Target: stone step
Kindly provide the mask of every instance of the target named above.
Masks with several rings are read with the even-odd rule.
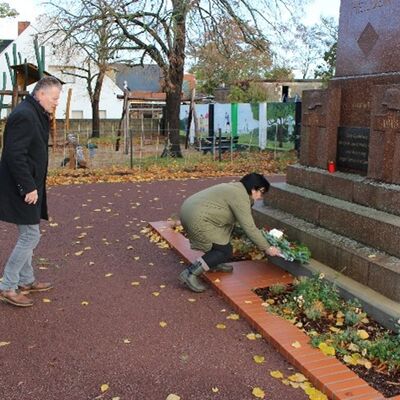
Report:
[[[291,240],[301,242],[308,246],[311,251],[313,259],[325,265],[333,270],[335,274],[348,277],[361,285],[366,289],[368,288],[393,301],[400,303],[400,259],[351,239],[306,221],[281,210],[264,205],[259,204],[254,207],[255,220],[258,226],[268,226],[283,230]]]
[[[400,258],[400,217],[389,213],[339,199],[285,183],[273,183],[265,200],[268,205],[286,212],[333,232]]]
[[[353,174],[341,172],[330,173],[323,169],[296,164],[288,167],[286,183],[301,187],[323,194],[383,211],[393,214],[400,215],[400,185],[389,184],[370,180],[365,177]]]

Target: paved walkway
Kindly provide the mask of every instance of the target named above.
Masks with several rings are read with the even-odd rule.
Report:
[[[52,187],[49,191],[49,206],[53,220],[42,224],[43,236],[35,255],[37,278],[54,280],[56,287],[53,291],[34,295],[35,306],[24,310],[0,303],[0,342],[11,342],[0,347],[0,399],[15,400],[90,400],[94,399],[147,400],[165,400],[169,394],[176,394],[183,400],[251,400],[253,387],[262,387],[268,400],[301,400],[307,398],[302,390],[288,387],[268,374],[273,370],[280,370],[286,375],[296,372],[271,346],[261,339],[252,342],[244,336],[252,330],[245,321],[225,318],[234,311],[211,289],[201,295],[190,292],[177,282],[177,275],[183,267],[177,254],[171,250],[159,248],[140,232],[148,221],[164,220],[177,210],[185,197],[203,188],[229,178],[200,180]],[[12,225],[0,223],[0,266],[4,265],[15,241],[16,233]],[[265,362],[257,365],[253,360],[254,355],[265,356]],[[227,325],[225,330],[215,328],[220,323]],[[108,388],[103,394],[100,387],[107,383]]]

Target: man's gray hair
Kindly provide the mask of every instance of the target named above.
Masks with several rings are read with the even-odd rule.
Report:
[[[32,92],[32,96],[36,96],[34,95],[40,90],[49,88],[55,86],[61,89],[62,85],[60,81],[56,78],[52,76],[46,76],[42,78],[36,83],[36,84]]]

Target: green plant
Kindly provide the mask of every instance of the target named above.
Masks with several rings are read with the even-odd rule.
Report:
[[[270,293],[273,295],[279,295],[285,292],[286,290],[286,285],[279,283],[275,284],[274,284],[269,287]]]

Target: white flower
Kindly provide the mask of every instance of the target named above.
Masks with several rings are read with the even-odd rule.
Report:
[[[284,236],[283,232],[279,230],[274,228],[275,229],[271,229],[268,233],[275,238],[279,240],[280,239]]]
[[[319,275],[319,279],[321,280],[324,279],[325,275],[324,273],[320,273]]]

